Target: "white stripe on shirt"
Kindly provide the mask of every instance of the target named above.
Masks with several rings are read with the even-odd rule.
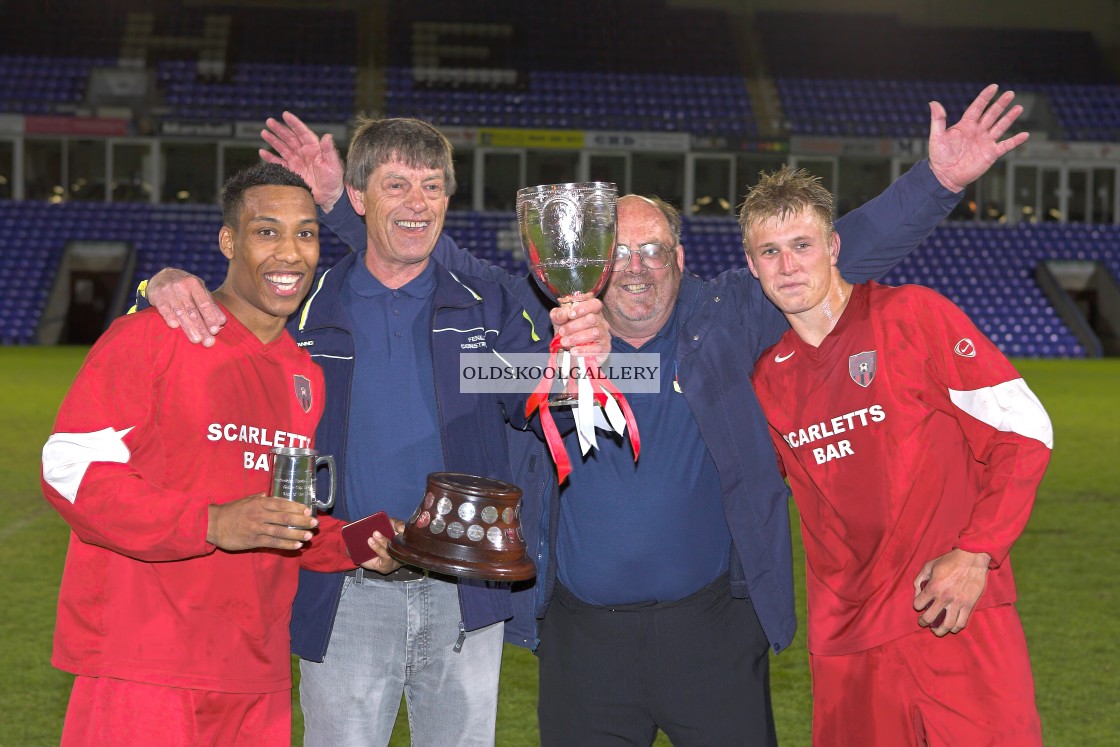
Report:
[[[954,405],[975,418],[1002,432],[1013,432],[1039,441],[1049,448],[1053,449],[1053,431],[1051,422],[1041,403],[1021,377],[995,386],[966,391],[949,389],[949,394]]]
[[[54,433],[48,440],[43,449],[42,456],[43,472],[46,482],[71,503],[75,502],[79,486],[90,464],[96,462],[127,463],[132,455],[122,440],[133,428],[117,431],[110,427],[93,433]]]

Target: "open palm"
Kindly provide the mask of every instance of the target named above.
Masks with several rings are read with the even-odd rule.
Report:
[[[929,161],[931,169],[941,184],[951,191],[958,192],[988,170],[997,159],[1027,140],[1030,133],[1023,132],[1001,141],[1000,139],[1021,114],[1024,108],[1019,105],[1009,107],[1014,98],[1012,90],[1005,92],[989,106],[999,88],[995,83],[985,88],[965,111],[960,121],[946,130],[946,111],[938,101],[930,102],[931,118],[929,141]]]

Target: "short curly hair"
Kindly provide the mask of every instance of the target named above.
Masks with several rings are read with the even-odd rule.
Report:
[[[235,228],[239,223],[241,211],[244,205],[244,195],[249,189],[259,186],[291,186],[306,189],[310,195],[312,190],[303,179],[296,174],[281,166],[271,163],[261,162],[237,172],[223,184],[221,199],[222,218],[224,224]]]

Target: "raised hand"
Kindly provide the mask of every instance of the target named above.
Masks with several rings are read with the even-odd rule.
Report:
[[[611,351],[611,335],[609,326],[602,314],[602,302],[597,297],[555,307],[549,312],[555,334],[561,337],[563,346],[575,354],[591,357],[602,364]]]
[[[266,128],[261,133],[262,138],[275,150],[275,154],[267,149],[259,149],[259,155],[264,161],[280,165],[297,174],[310,186],[315,203],[328,213],[344,192],[344,168],[331,134],[326,134],[320,138],[295,115],[286,111],[282,114],[283,122],[270,118],[266,120]]]
[[[1028,139],[1029,133],[1023,132],[1001,141],[1000,139],[1024,110],[1019,104],[1008,109],[1014,98],[1014,92],[1006,91],[989,106],[999,88],[995,83],[985,88],[966,110],[959,122],[946,130],[946,111],[938,101],[930,102],[931,119],[929,141],[929,163],[932,171],[944,187],[954,192],[960,192],[970,183],[986,172],[996,160]]]

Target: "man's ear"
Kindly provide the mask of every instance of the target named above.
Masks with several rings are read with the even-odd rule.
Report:
[[[758,270],[755,270],[755,261],[750,258],[750,249],[747,245],[746,237],[744,235],[743,244],[743,254],[747,259],[747,268],[756,280],[758,277]]]
[[[839,234],[834,229],[831,233],[831,238],[829,250],[831,266],[836,266],[838,263],[838,259],[841,241]]]
[[[234,243],[233,230],[228,226],[223,225],[219,232],[218,240],[221,253],[225,256],[227,260],[232,260],[234,253]]]
[[[749,250],[744,246],[744,252],[746,259],[748,268],[753,276],[758,280],[759,276]]]
[[[366,213],[366,209],[364,201],[364,194],[362,191],[352,187],[350,185],[346,185],[345,189],[351,205],[357,214],[364,217]]]
[[[676,253],[677,257],[677,263],[679,271],[683,274],[684,270],[685,258],[685,249],[683,244],[678,244]]]

